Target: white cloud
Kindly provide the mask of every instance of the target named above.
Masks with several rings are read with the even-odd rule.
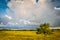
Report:
[[[28,21],[30,20],[20,19],[19,22],[20,24],[29,25],[39,25],[39,23]]]
[[[55,11],[50,7],[50,3],[46,2],[46,0],[39,0],[39,1],[36,5],[36,0],[26,0],[20,1],[22,0],[18,0],[14,1],[16,0],[11,0],[8,4],[9,8],[13,11],[14,11],[14,15],[16,18],[14,19],[18,20],[22,19],[20,18],[26,19],[30,21],[42,23],[45,22],[49,22],[53,24],[54,24],[55,20],[54,22],[56,15],[55,13],[54,15]],[[54,16],[51,16],[52,15]],[[25,21],[25,23],[26,23],[26,22]]]
[[[6,15],[4,16],[11,20],[13,18],[10,16]]]

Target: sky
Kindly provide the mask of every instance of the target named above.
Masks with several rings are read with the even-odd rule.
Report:
[[[21,19],[23,21],[24,24],[28,24],[29,23],[29,24],[34,24],[34,25],[37,24],[38,25],[38,24],[42,24],[42,23],[50,23],[52,26],[60,26],[60,9],[56,9],[56,6],[60,7],[60,1],[56,1],[56,0],[55,1],[54,0],[53,1],[52,0],[0,0],[0,17],[6,16],[6,15],[9,15],[7,17],[12,20],[11,21],[21,22]],[[12,16],[10,17],[10,16]],[[11,17],[13,17],[11,18]]]
[[[5,12],[7,11],[5,10],[10,7],[7,6],[7,3],[11,0],[0,0],[0,17],[8,13]]]

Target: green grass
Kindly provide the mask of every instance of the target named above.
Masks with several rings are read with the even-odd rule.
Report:
[[[60,40],[60,30],[54,30],[54,32],[53,33],[48,35],[49,34],[36,34],[37,31],[25,31],[19,30],[21,31],[17,30],[18,31],[14,30],[16,31],[12,30],[9,31],[5,30],[6,31],[2,30],[0,32],[0,40]]]

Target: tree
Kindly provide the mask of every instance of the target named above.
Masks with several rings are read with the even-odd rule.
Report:
[[[50,34],[51,32],[50,27],[51,27],[49,23],[43,23],[45,24],[41,24],[37,30],[37,33],[40,34],[41,33],[46,34]]]

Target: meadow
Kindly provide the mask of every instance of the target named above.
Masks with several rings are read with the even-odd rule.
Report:
[[[26,30],[0,30],[0,40],[60,40],[60,30],[54,30],[52,34],[36,34],[37,31],[35,30],[36,31]]]

